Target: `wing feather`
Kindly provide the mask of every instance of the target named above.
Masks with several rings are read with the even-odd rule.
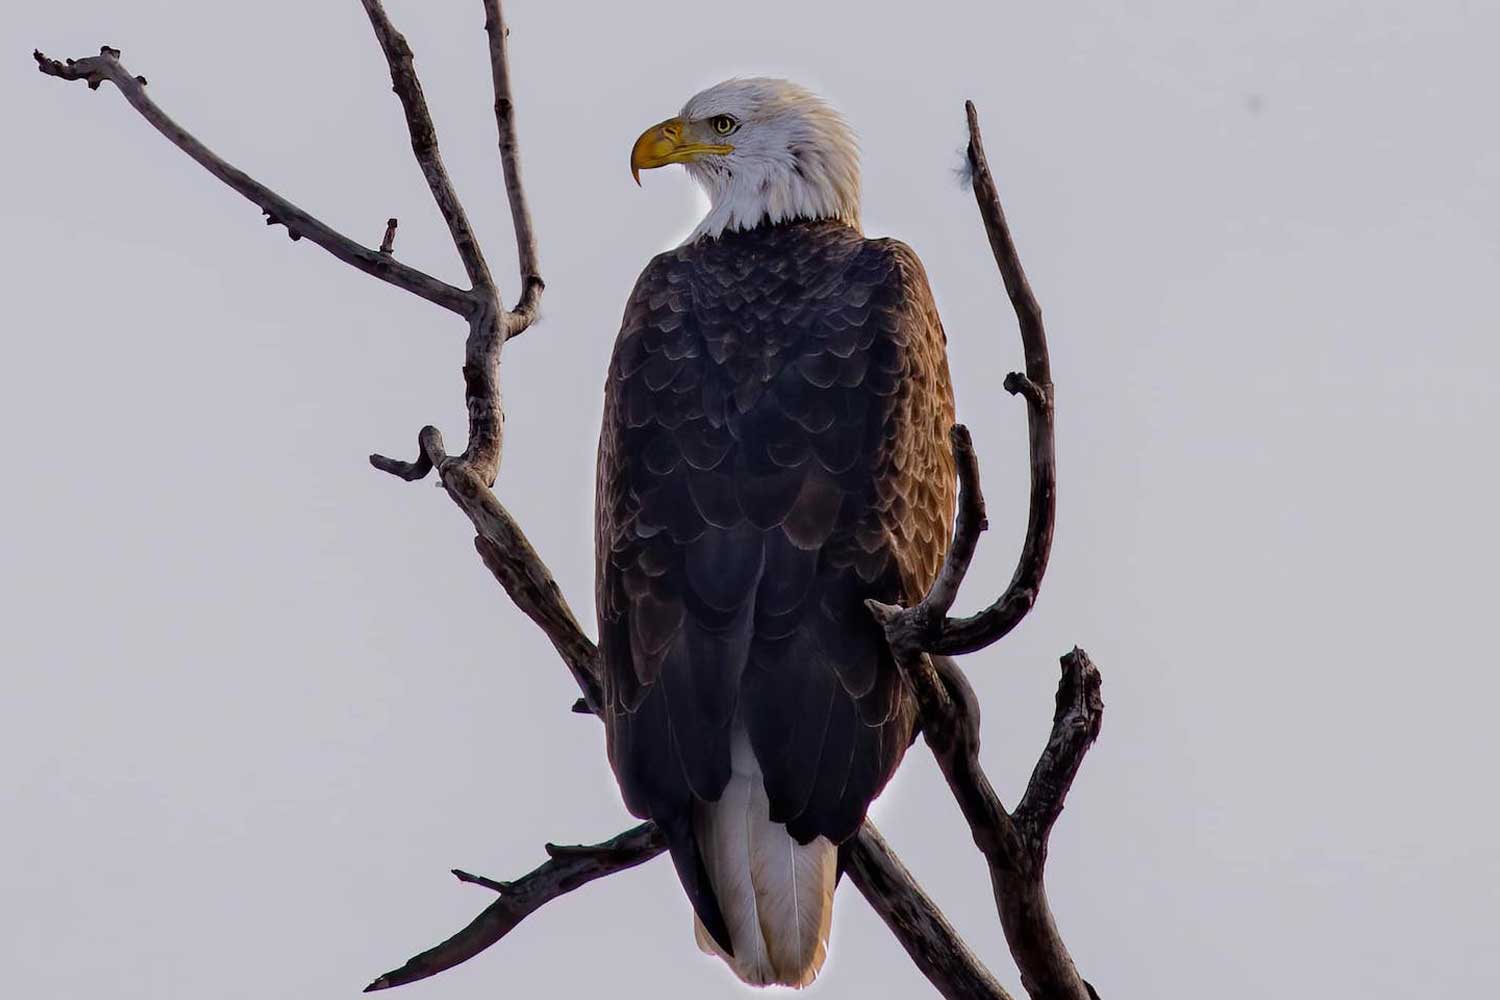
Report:
[[[596,509],[597,599],[610,757],[629,809],[675,830],[674,859],[705,926],[727,928],[703,869],[692,826],[694,803],[716,801],[730,784],[733,731],[742,725],[759,767],[765,814],[804,846],[820,836],[837,843],[852,834],[912,740],[915,715],[908,692],[863,601],[911,602],[926,591],[950,536],[955,486],[947,433],[954,417],[942,331],[920,263],[908,247],[890,240],[868,240],[839,223],[795,223],[728,235],[660,255],[644,271],[627,305],[606,386]],[[769,841],[760,859],[768,884],[803,876],[792,847]],[[737,898],[732,922],[743,922],[743,900]]]

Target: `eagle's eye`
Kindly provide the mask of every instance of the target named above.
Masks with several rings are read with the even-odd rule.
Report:
[[[736,128],[738,124],[734,118],[728,115],[720,115],[713,116],[708,122],[717,135],[726,136],[732,133]]]

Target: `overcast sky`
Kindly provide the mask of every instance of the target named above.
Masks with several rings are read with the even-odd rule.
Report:
[[[779,73],[813,85],[845,110],[863,137],[866,231],[907,240],[925,260],[948,331],[959,404],[983,459],[992,524],[962,602],[978,607],[1009,578],[1025,515],[1025,409],[998,388],[1020,344],[969,193],[956,182],[965,97],[977,101],[1007,210],[1049,326],[1058,396],[1059,510],[1055,552],[1039,606],[1013,637],[965,662],[985,707],[984,762],[1008,802],[1022,786],[1049,725],[1058,654],[1083,644],[1104,670],[1107,719],[1053,838],[1048,885],[1059,923],[1084,972],[1106,998],[1450,997],[1500,994],[1495,622],[1500,411],[1500,131],[1494,126],[1500,8],[1491,3],[1269,2],[815,4],[803,1],[590,4],[510,3],[520,135],[548,287],[543,322],[505,353],[507,448],[499,488],[584,618],[592,618],[591,493],[602,374],[627,291],[647,259],[689,230],[702,206],[680,170],[628,178],[630,142],[699,89],[733,74]],[[112,43],[165,109],[230,160],[367,244],[397,215],[399,257],[457,282],[463,274],[415,166],[379,51],[356,1],[14,0],[0,17],[8,151],[0,159],[5,329],[0,401],[9,462],[0,504],[0,960],[7,995],[30,998],[340,998],[460,927],[489,900],[446,874],[454,865],[509,878],[540,862],[542,842],[599,840],[627,826],[595,722],[566,712],[576,690],[545,640],[512,608],[471,550],[469,524],[439,491],[374,473],[367,452],[408,453],[426,421],[462,441],[461,322],[287,237],[150,130],[117,95],[37,75],[28,51],[79,57]],[[406,991],[411,998],[737,996],[744,990],[693,945],[688,907],[669,865],[659,861],[553,902],[488,954]],[[450,168],[507,290],[515,290],[478,0],[389,0],[416,53]],[[920,744],[873,812],[889,839],[1004,983],[1017,987],[977,852]],[[831,958],[813,997],[917,998],[928,987],[862,899],[845,887],[836,907]]]

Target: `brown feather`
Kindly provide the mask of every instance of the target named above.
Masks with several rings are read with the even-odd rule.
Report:
[[[731,772],[731,730],[742,725],[762,772],[767,815],[804,845],[821,836],[837,844],[853,833],[913,739],[915,707],[863,600],[909,603],[920,598],[937,572],[951,531],[956,485],[947,431],[955,419],[942,330],[920,261],[908,247],[892,240],[866,240],[850,226],[827,221],[780,224],[697,242],[654,258],[629,299],[607,380],[599,456],[596,517],[597,599],[610,758],[629,809],[692,835],[695,804],[719,799]],[[681,852],[679,866],[704,925],[727,926],[691,855]]]

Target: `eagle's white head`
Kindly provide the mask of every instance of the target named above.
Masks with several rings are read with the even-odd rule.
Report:
[[[636,142],[631,153],[631,170],[639,184],[639,171],[680,162],[708,193],[711,208],[689,238],[688,242],[762,224],[801,219],[834,219],[859,227],[860,178],[857,141],[851,128],[835,109],[805,88],[784,79],[742,78],[722,82],[692,97],[678,115],[648,129]]]

